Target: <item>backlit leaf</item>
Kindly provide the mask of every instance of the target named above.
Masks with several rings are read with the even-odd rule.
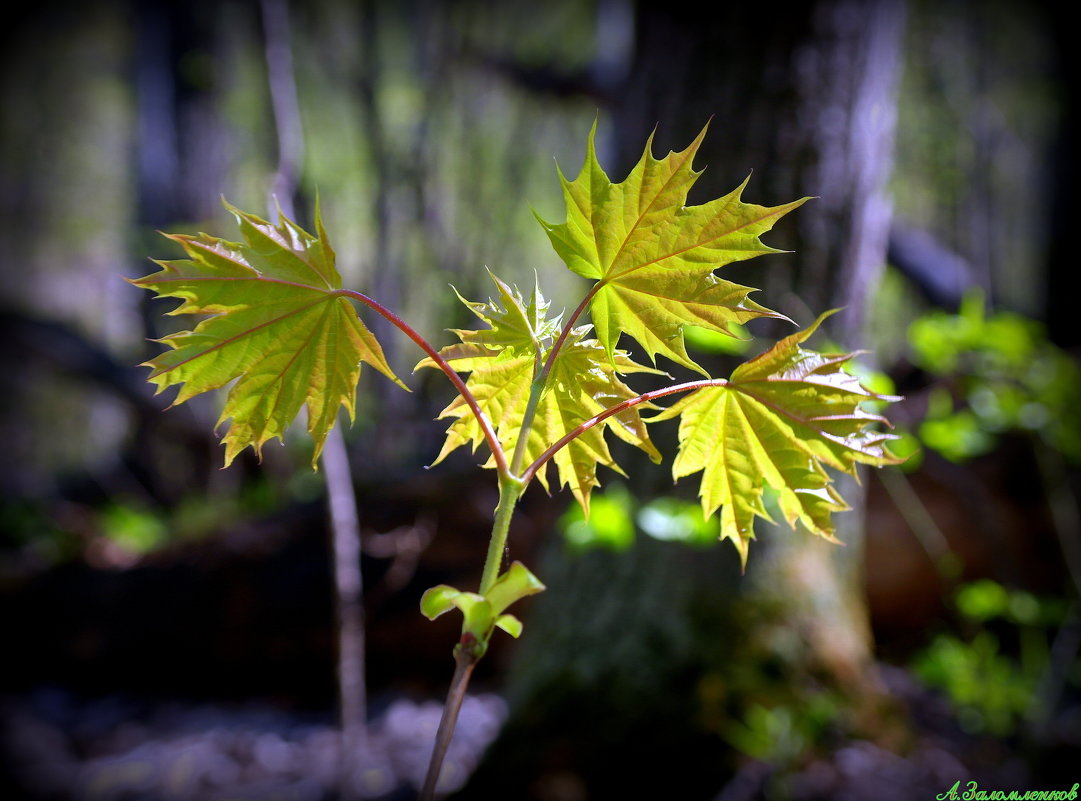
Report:
[[[685,150],[656,160],[651,153],[652,135],[641,158],[624,181],[613,185],[598,163],[594,143],[596,125],[589,137],[585,164],[574,182],[560,175],[567,211],[566,222],[553,225],[538,217],[560,258],[577,274],[596,281],[589,308],[598,340],[611,355],[622,332],[636,339],[655,362],[658,353],[682,365],[706,373],[686,354],[681,327],[693,325],[731,336],[729,325],[760,317],[784,317],[748,299],[752,289],[718,278],[713,271],[727,264],[778,250],[763,244],[758,237],[772,228],[778,219],[805,202],[807,198],[772,208],[743,203],[740,197],[747,181],[730,194],[699,206],[685,206],[688,191],[702,173],[692,169],[692,161],[704,137],[705,128]]]
[[[356,389],[362,362],[367,362],[400,385],[376,340],[359,318],[351,301],[339,292],[342,283],[335,267],[335,256],[317,213],[315,237],[283,216],[278,226],[225,204],[238,223],[244,242],[237,243],[206,235],[165,235],[183,248],[188,259],[156,262],[164,269],[131,283],[164,296],[183,300],[170,314],[210,315],[193,328],[161,339],[170,349],[146,363],[159,392],[170,386],[181,385],[174,404],[234,381],[218,423],[232,420],[224,438],[227,465],[249,444],[259,455],[265,441],[282,437],[303,406],[307,407],[308,429],[315,442],[313,466],[342,406],[354,417]]]
[[[457,372],[468,372],[467,386],[488,418],[493,422],[498,439],[508,453],[514,450],[521,431],[532,386],[559,330],[558,320],[545,317],[548,305],[535,289],[527,302],[519,292],[492,275],[499,290],[499,300],[486,303],[463,302],[489,327],[475,331],[455,331],[462,343],[445,347],[440,353]],[[585,421],[611,407],[638,395],[618,378],[622,374],[657,371],[634,362],[623,351],[615,351],[611,360],[596,339],[587,339],[588,325],[572,330],[558,354],[538,405],[523,454],[523,465],[532,462],[556,441]],[[553,456],[561,484],[569,487],[584,509],[588,509],[590,491],[599,483],[595,477],[598,463],[622,473],[605,442],[605,430],[647,452],[656,462],[661,459],[639,414],[639,407],[632,407],[577,437]],[[458,395],[439,416],[454,419],[436,463],[466,443],[474,450],[484,441],[481,428],[464,400]],[[549,487],[545,470],[536,475],[545,488]],[[427,358],[418,367],[435,366]],[[491,459],[485,466],[495,467]]]
[[[700,501],[707,518],[720,509],[721,539],[732,539],[745,564],[755,516],[771,520],[762,497],[767,486],[777,493],[777,504],[790,528],[798,524],[815,534],[834,541],[831,513],[848,508],[833,486],[826,467],[855,475],[856,464],[885,465],[899,462],[884,446],[894,436],[871,428],[885,420],[860,408],[863,402],[896,399],[869,391],[841,367],[854,354],[823,354],[800,347],[813,334],[828,312],[809,328],[785,338],[763,354],[739,366],[726,384],[698,389],[649,421],[679,418],[679,451],[672,468],[676,479],[702,471]]]

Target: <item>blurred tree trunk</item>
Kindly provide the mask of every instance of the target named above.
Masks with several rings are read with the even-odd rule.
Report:
[[[745,198],[768,206],[806,195],[816,196],[766,241],[795,252],[739,265],[742,282],[765,289],[758,300],[789,315],[803,327],[828,307],[845,309],[827,324],[828,336],[849,350],[867,343],[868,300],[883,270],[891,213],[885,187],[890,175],[904,11],[901,0],[823,0],[772,6],[768,14],[754,5],[734,4],[702,21],[681,3],[645,4],[639,9],[637,66],[616,111],[619,163],[627,170],[640,155],[641,132],[659,120],[665,142],[656,152],[683,145],[712,113],[700,199],[718,196],[754,170]],[[766,528],[752,548],[749,593],[772,605],[778,626],[798,633],[806,646],[795,656],[805,669],[824,674],[856,695],[875,692],[870,635],[861,583],[862,491],[855,481],[843,481],[839,488],[854,510],[836,517],[842,548],[782,529]]]
[[[758,7],[736,3],[703,22],[680,3],[644,4],[638,13],[639,48],[636,69],[617,110],[618,159],[625,170],[637,159],[641,132],[658,119],[666,141],[681,147],[712,113],[702,197],[716,197],[754,170],[745,198],[770,206],[808,194],[817,197],[767,240],[794,252],[739,266],[747,284],[765,288],[759,299],[805,326],[824,309],[844,307],[828,324],[828,335],[847,349],[867,342],[868,300],[884,267],[890,216],[886,187],[890,172],[904,13],[901,0],[822,0],[771,7],[768,16]],[[875,692],[870,635],[861,584],[862,492],[854,480],[839,487],[854,510],[836,517],[843,548],[781,529],[763,531],[751,555],[750,593],[772,604],[779,626],[799,633],[805,645],[795,658],[807,669],[823,674],[856,695]],[[761,279],[762,263],[769,269],[768,281]]]
[[[328,508],[337,631],[337,667],[339,737],[337,758],[339,801],[354,801],[360,797],[357,776],[364,772],[367,759],[367,706],[364,589],[361,567],[362,542],[359,510],[347,446],[340,421],[327,437],[320,461],[323,469]],[[269,88],[274,114],[278,161],[268,199],[272,220],[275,216],[273,209],[296,221],[295,203],[300,197],[300,177],[305,145],[295,77],[290,12],[286,0],[263,0],[260,5]]]
[[[1044,304],[1044,315],[1051,339],[1059,346],[1075,350],[1081,347],[1081,330],[1076,321],[1076,293],[1072,290],[1075,270],[1072,242],[1073,227],[1078,204],[1079,162],[1077,146],[1081,132],[1081,82],[1078,78],[1078,55],[1073,27],[1066,19],[1066,11],[1060,4],[1048,3],[1046,9],[1048,16],[1048,28],[1052,33],[1058,75],[1066,77],[1060,83],[1062,114],[1051,161],[1054,167],[1048,234],[1047,264],[1048,276]]]
[[[639,159],[645,134],[656,125],[655,153],[685,146],[706,121],[712,119],[698,168],[708,167],[689,200],[694,203],[727,191],[754,171],[744,198],[771,206],[805,194],[817,197],[766,239],[796,252],[725,268],[726,274],[735,269],[765,291],[760,300],[805,324],[825,308],[845,305],[846,311],[831,322],[834,337],[858,341],[863,335],[867,297],[884,263],[890,208],[884,192],[890,170],[903,19],[902,0],[823,0],[772,6],[769,15],[750,5],[734,4],[703,19],[679,2],[644,3],[637,12],[638,43],[633,73],[615,104],[613,173],[622,174]],[[765,264],[771,272],[768,286],[760,278]]]
[[[866,342],[867,302],[884,266],[890,211],[885,191],[890,168],[903,10],[899,0],[825,0],[772,10],[766,20],[751,6],[737,5],[703,25],[674,5],[644,7],[639,21],[641,56],[634,86],[659,103],[653,108],[626,101],[620,110],[618,132],[640,131],[653,118],[678,124],[682,140],[712,111],[718,136],[709,153],[710,198],[755,169],[747,198],[769,205],[809,194],[818,197],[777,233],[788,238],[779,245],[796,252],[771,258],[763,301],[805,325],[826,308],[845,307],[828,328],[829,335],[848,349]],[[836,517],[842,548],[780,529],[763,531],[749,577],[748,599],[770,604],[777,631],[798,634],[803,646],[791,654],[793,673],[810,672],[833,686],[844,687],[856,703],[877,693],[871,642],[861,582],[862,492],[855,481],[843,481],[839,488],[854,510]],[[648,58],[650,53],[683,53],[682,59]],[[747,284],[762,287],[762,279],[748,275]],[[761,268],[752,262],[741,271],[747,275]],[[698,35],[701,46],[679,46]],[[621,162],[629,164],[631,153],[621,147]]]
[[[512,682],[512,723],[470,792],[497,789],[515,798],[528,780],[535,797],[557,797],[556,785],[572,783],[581,798],[617,797],[620,790],[647,798],[685,771],[696,777],[681,798],[708,797],[725,781],[717,750],[754,701],[788,704],[799,716],[812,695],[825,691],[843,700],[845,724],[864,735],[882,707],[861,580],[862,494],[855,481],[845,481],[839,488],[854,510],[836,517],[842,548],[788,529],[760,526],[745,578],[737,575],[735,551],[704,554],[641,540],[632,554],[550,559],[540,572],[550,589],[535,602]],[[724,3],[703,17],[692,3],[640,3],[636,9],[636,50],[626,84],[613,99],[614,124],[601,125],[601,160],[619,181],[639,158],[645,137],[656,125],[655,155],[684,147],[711,116],[710,129],[696,167],[709,166],[688,201],[693,204],[724,194],[755,170],[744,199],[769,206],[807,195],[818,196],[765,238],[769,244],[794,251],[724,268],[727,278],[765,289],[756,299],[806,325],[827,308],[846,307],[830,321],[827,335],[847,348],[859,348],[869,321],[868,298],[884,265],[890,210],[885,189],[890,170],[904,13],[900,0],[832,0],[768,7]],[[513,746],[516,736],[529,737],[530,749]]]

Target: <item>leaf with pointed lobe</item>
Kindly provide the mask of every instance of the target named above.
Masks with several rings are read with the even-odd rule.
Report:
[[[610,355],[623,332],[637,340],[655,362],[657,354],[706,374],[686,353],[681,327],[690,324],[731,336],[730,325],[761,317],[785,318],[749,299],[754,290],[717,277],[713,271],[729,263],[779,251],[762,243],[759,236],[772,228],[776,221],[809,198],[771,208],[744,203],[740,198],[747,181],[727,195],[699,206],[686,206],[687,193],[701,174],[691,166],[706,132],[705,127],[685,150],[657,159],[651,154],[652,136],[640,160],[623,182],[613,184],[596,159],[594,126],[589,137],[584,167],[572,182],[560,174],[567,212],[565,223],[552,224],[537,216],[557,253],[574,273],[596,281],[589,307],[597,338]]]
[[[161,339],[170,349],[144,364],[153,369],[149,379],[161,391],[172,386],[180,386],[174,405],[234,381],[217,425],[231,421],[224,437],[226,466],[248,445],[259,455],[266,441],[281,437],[305,405],[308,430],[315,443],[313,467],[342,406],[354,418],[356,390],[362,363],[367,363],[404,388],[387,363],[379,343],[360,320],[351,301],[341,293],[341,279],[335,267],[335,256],[317,212],[315,237],[284,216],[277,225],[225,204],[237,221],[243,242],[233,242],[207,235],[165,235],[184,249],[187,259],[154,262],[164,269],[130,283],[183,302],[168,314],[208,315],[193,328]]]
[[[858,464],[881,466],[900,462],[884,446],[894,436],[874,429],[871,425],[887,421],[860,408],[864,402],[898,400],[866,390],[856,378],[843,370],[843,365],[855,354],[824,354],[803,348],[802,343],[813,334],[829,311],[811,326],[784,339],[759,356],[737,367],[728,381],[697,389],[649,421],[679,418],[679,450],[673,465],[673,477],[677,479],[702,471],[700,497],[704,514],[709,518],[720,508],[721,539],[732,539],[745,565],[755,517],[772,520],[762,497],[767,486],[777,492],[777,503],[786,523],[794,529],[797,522],[809,531],[835,542],[831,513],[849,508],[833,486],[827,467],[854,475]]]
[[[493,275],[500,297],[485,303],[462,301],[487,325],[487,329],[454,331],[462,342],[442,349],[439,354],[458,372],[469,373],[466,385],[495,428],[497,437],[507,453],[514,450],[521,433],[533,383],[559,332],[559,319],[545,316],[549,305],[535,288],[528,299]],[[587,339],[588,325],[570,331],[556,359],[538,403],[523,452],[525,465],[532,462],[550,446],[585,421],[619,403],[637,396],[618,376],[631,373],[659,371],[636,363],[620,350],[610,359],[596,339]],[[588,510],[590,491],[599,484],[596,474],[598,464],[622,472],[612,456],[605,439],[605,430],[645,451],[655,462],[661,459],[635,406],[578,436],[553,456],[561,485],[568,486],[584,509]],[[484,441],[481,427],[462,397],[458,395],[439,416],[454,419],[435,464],[460,447],[469,445],[473,451]],[[538,481],[548,490],[547,470],[537,472]],[[417,367],[435,367],[432,359],[424,359]],[[493,459],[484,466],[494,467]]]

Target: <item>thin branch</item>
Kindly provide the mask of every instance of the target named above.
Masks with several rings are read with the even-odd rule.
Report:
[[[455,669],[443,710],[436,736],[426,778],[419,797],[420,801],[433,801],[436,796],[436,789],[442,766],[452,738],[460,710],[463,704],[471,675],[478,661],[473,649],[459,644],[454,651]]]
[[[331,524],[337,618],[339,629],[338,677],[341,736],[341,777],[343,799],[356,796],[350,780],[353,755],[364,754],[367,743],[367,713],[365,651],[365,621],[361,564],[362,543],[357,502],[345,442],[339,427],[335,427],[326,441],[322,455]]]
[[[364,753],[367,743],[367,708],[365,662],[365,626],[363,602],[363,582],[360,563],[361,541],[359,515],[347,450],[340,425],[328,432],[322,456],[331,527],[338,640],[339,739],[338,764],[339,791],[343,801],[358,797],[352,778],[355,758]],[[268,204],[273,218],[275,208],[295,220],[294,203],[298,190],[304,143],[290,39],[288,4],[284,0],[262,0],[261,6],[268,77],[278,148],[278,163],[271,190],[272,202]]]
[[[281,0],[263,0],[261,7],[270,96],[278,148],[278,163],[271,190],[272,200],[276,199],[291,218],[293,199],[297,190],[304,145],[290,41],[288,5]]]
[[[573,430],[565,435],[540,455],[522,474],[522,481],[527,484],[540,468],[561,449],[579,436],[610,417],[635,406],[669,395],[702,388],[727,386],[729,382],[725,379],[707,379],[679,384],[648,392],[624,401],[585,421]]]
[[[341,289],[336,294],[348,297],[360,302],[377,312],[406,335],[427,354],[451,382],[475,415],[493,455],[498,471],[505,474],[509,471],[505,454],[490,421],[480,407],[475,397],[458,374],[428,341],[397,315],[376,301],[362,293],[353,290]]]
[[[580,303],[563,327],[559,336],[553,346],[543,367],[541,380],[545,381],[551,370],[557,355],[561,349],[574,324],[584,311],[603,284],[600,280],[593,286]]]
[[[894,505],[929,558],[941,578],[952,584],[954,580],[949,558],[953,552],[946,537],[913,487],[907,476],[898,469],[891,468],[880,471],[878,475],[880,481]]]

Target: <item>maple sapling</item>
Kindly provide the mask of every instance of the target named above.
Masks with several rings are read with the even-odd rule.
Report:
[[[834,541],[831,513],[847,508],[826,468],[854,474],[858,464],[881,466],[899,461],[885,449],[884,418],[860,408],[866,402],[897,400],[873,393],[842,368],[852,353],[822,354],[802,347],[827,315],[736,368],[728,379],[714,378],[686,352],[682,326],[694,325],[732,337],[730,326],[763,317],[787,319],[748,298],[753,291],[714,274],[728,263],[776,252],[758,238],[807,198],[769,208],[742,202],[746,181],[729,194],[698,206],[685,206],[687,192],[701,173],[691,166],[706,129],[685,149],[656,160],[648,140],[642,157],[623,182],[612,184],[596,159],[593,126],[583,168],[572,182],[560,173],[567,219],[556,225],[537,217],[567,268],[593,283],[569,317],[555,316],[536,284],[528,296],[492,274],[496,297],[482,303],[461,299],[483,325],[453,332],[459,341],[438,350],[390,310],[362,293],[344,288],[317,208],[314,236],[285,217],[276,225],[227,205],[239,225],[242,243],[207,236],[168,235],[186,251],[187,259],[157,262],[164,269],[132,283],[183,303],[170,313],[209,315],[193,329],[164,338],[169,349],[146,364],[158,389],[181,385],[175,404],[235,380],[221,414],[226,465],[248,445],[258,453],[268,440],[281,437],[305,405],[316,460],[341,406],[353,417],[361,364],[367,363],[403,388],[374,337],[358,316],[355,303],[378,313],[412,340],[426,354],[416,367],[442,370],[458,393],[439,416],[451,421],[435,464],[460,447],[487,448],[485,467],[496,470],[499,497],[479,588],[474,592],[441,585],[424,593],[420,610],[432,619],[456,608],[463,614],[462,634],[454,650],[456,667],[422,797],[434,797],[439,772],[472,671],[497,628],[518,638],[523,624],[506,610],[521,598],[544,590],[542,583],[517,560],[502,568],[515,503],[534,480],[549,490],[553,462],[559,487],[568,487],[586,515],[600,464],[623,475],[605,440],[609,433],[661,461],[648,426],[678,417],[678,451],[671,467],[675,480],[701,472],[700,499],[705,517],[719,513],[719,538],[732,540],[745,564],[756,516],[770,520],[762,495],[768,485],[787,524]],[[705,377],[641,392],[623,382],[626,375],[670,376],[655,366],[658,355]],[[638,344],[654,365],[640,364],[618,345],[623,334]],[[678,401],[662,409],[654,402],[677,394]]]

